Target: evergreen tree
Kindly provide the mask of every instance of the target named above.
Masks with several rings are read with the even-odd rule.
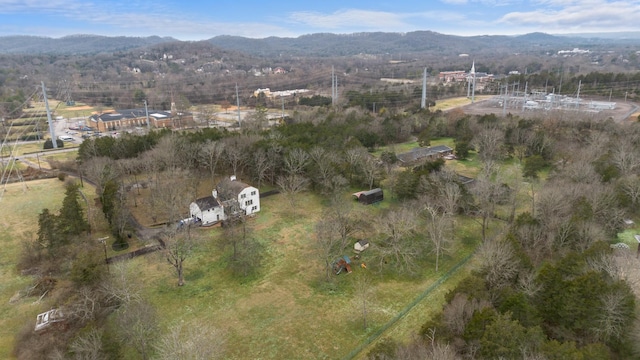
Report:
[[[65,236],[79,235],[84,232],[89,231],[90,227],[84,215],[84,212],[80,204],[78,197],[80,196],[78,183],[68,183],[66,186],[65,197],[58,217],[57,226],[60,235]]]
[[[42,247],[46,249],[51,253],[55,252],[56,248],[63,244],[64,238],[60,236],[57,229],[56,220],[56,216],[49,211],[46,207],[39,215],[38,220],[38,242]]]

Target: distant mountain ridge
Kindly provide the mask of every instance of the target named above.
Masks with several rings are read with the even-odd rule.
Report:
[[[572,48],[577,47],[590,48],[632,43],[640,44],[640,36],[633,38],[600,38],[592,36],[564,36],[541,33],[534,33],[515,36],[497,35],[473,36],[459,36],[442,34],[430,31],[417,31],[406,33],[393,33],[377,32],[346,34],[337,34],[321,33],[301,36],[296,38],[286,38],[270,37],[262,39],[253,39],[234,36],[218,36],[208,40],[216,46],[239,51],[258,56],[276,56],[286,54],[292,56],[344,56],[360,54],[413,53],[436,52],[446,55],[454,55],[462,53],[501,52],[524,52],[555,51],[562,47]]]
[[[155,36],[145,37],[123,37],[125,36],[113,37],[79,34],[67,36],[60,38],[55,38],[21,35],[0,37],[0,53],[7,54],[88,54],[117,51],[123,51],[135,48],[150,46],[166,42],[173,42],[178,40],[172,38]]]
[[[447,35],[431,31],[416,31],[405,33],[372,32],[345,34],[319,33],[306,35],[293,38],[270,37],[258,39],[227,35],[217,36],[206,41],[221,49],[238,51],[249,55],[270,57],[289,56],[313,56],[317,57],[338,56],[351,56],[361,54],[370,54],[374,55],[387,54],[436,53],[444,55],[456,55],[462,53],[477,53],[487,52],[496,53],[556,51],[563,47],[600,48],[621,45],[640,45],[640,32],[633,32],[610,34],[587,34],[553,35],[542,33],[533,33],[515,36],[498,35],[468,36]],[[182,42],[173,38],[153,36],[147,37],[112,37],[93,35],[73,35],[60,38],[54,38],[31,36],[0,36],[0,54],[91,54],[104,52],[123,51],[170,42]]]

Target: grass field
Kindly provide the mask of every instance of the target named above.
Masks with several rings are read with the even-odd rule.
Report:
[[[417,274],[412,277],[398,277],[376,268],[376,264],[370,263],[365,251],[362,261],[368,264],[366,270],[355,264],[353,273],[334,277],[331,282],[326,282],[323,265],[316,253],[312,234],[326,201],[317,195],[304,194],[299,197],[295,212],[280,195],[263,199],[259,215],[251,221],[254,237],[265,246],[264,262],[259,274],[248,278],[234,278],[226,268],[226,255],[219,245],[222,228],[200,228],[196,232],[202,244],[185,263],[185,286],[179,288],[174,270],[158,252],[132,260],[128,264],[135,268],[147,298],[161,312],[161,327],[165,329],[194,320],[205,321],[224,332],[227,342],[227,359],[265,359],[288,358],[329,359],[342,358],[367,342],[454,265],[474,251],[479,235],[479,226],[473,219],[463,218],[459,219],[455,245],[450,253],[442,258],[440,273],[434,273],[433,255],[424,259]],[[29,189],[25,194],[15,183],[6,195],[0,216],[6,224],[0,234],[4,246],[0,264],[3,302],[0,306],[0,358],[8,358],[13,344],[13,335],[25,324],[33,322],[36,314],[44,310],[44,304],[33,304],[34,298],[23,299],[11,305],[8,300],[29,284],[31,279],[15,274],[15,264],[23,239],[32,238],[37,230],[37,215],[45,206],[53,210],[59,208],[64,192],[62,182],[55,180],[28,183]],[[468,265],[431,293],[383,334],[399,341],[407,341],[431,315],[440,311],[445,295],[472,265]],[[358,275],[366,275],[371,282],[366,330],[362,325],[363,320],[352,283]],[[446,164],[462,169],[466,175],[473,175],[478,163],[472,159],[464,162],[450,161]],[[372,216],[389,207],[389,201],[379,205],[365,208]],[[453,145],[453,139],[433,139],[432,145]],[[99,209],[91,209],[92,222],[99,222],[101,214]],[[149,219],[144,218],[144,206],[133,210],[147,224]],[[418,145],[414,142],[397,145],[398,149],[409,149]],[[91,188],[85,191],[90,204],[95,195]],[[211,184],[203,181],[201,189],[210,189]],[[361,358],[367,351],[366,347],[354,358]],[[137,198],[143,203],[144,192]],[[109,247],[109,256],[116,254]]]
[[[437,100],[435,106],[428,108],[432,111],[443,110],[443,111],[473,103],[470,98],[464,97],[455,97],[457,98],[442,99]],[[476,96],[474,101],[479,101],[487,99],[491,97],[486,95],[484,96]]]
[[[22,297],[21,292],[31,285],[33,279],[29,276],[23,276],[17,272],[16,267],[24,243],[37,238],[38,222],[38,216],[42,209],[47,208],[54,213],[58,211],[64,197],[64,183],[56,179],[48,179],[9,184],[1,190],[2,196],[0,200],[0,359],[10,359],[15,336],[23,327],[35,325],[36,315],[50,308],[46,298],[39,302],[37,297]],[[94,197],[95,189],[87,184],[81,191],[89,198]],[[104,227],[104,221],[99,217],[91,223],[97,223],[99,227]],[[90,203],[91,209],[89,215],[94,217],[98,214],[96,209]],[[97,238],[103,233],[95,233]]]
[[[15,296],[29,285],[32,279],[28,276],[22,276],[16,272],[16,264],[24,242],[32,239],[36,236],[38,215],[43,208],[47,207],[53,211],[58,210],[64,195],[63,183],[56,179],[34,181],[26,183],[25,187],[19,183],[7,185],[0,201],[0,326],[0,358],[9,360],[13,345],[14,337],[26,322],[35,324],[36,314],[49,309],[43,308],[44,304],[36,303],[37,298],[27,298],[19,299]]]
[[[265,359],[288,358],[328,359],[342,358],[358,346],[371,334],[384,325],[460,259],[469,254],[475,243],[472,237],[476,223],[463,220],[460,232],[466,236],[458,241],[452,256],[445,256],[440,273],[436,274],[431,259],[424,262],[415,278],[398,278],[380,273],[374,264],[369,263],[366,270],[355,265],[353,274],[336,276],[330,284],[325,281],[323,267],[314,251],[312,232],[321,210],[321,199],[313,195],[303,195],[299,201],[301,208],[293,212],[276,196],[264,199],[261,212],[254,222],[256,238],[267,246],[265,265],[260,275],[249,280],[232,278],[225,269],[224,258],[216,245],[221,229],[215,228],[198,230],[207,239],[205,245],[185,264],[187,285],[178,289],[172,269],[157,256],[135,259],[135,265],[147,285],[147,295],[159,309],[172,309],[163,321],[163,327],[196,319],[207,321],[227,334],[227,358],[240,359]],[[441,309],[443,294],[453,285],[453,280],[443,286],[393,328],[393,335],[407,341],[408,335],[418,330],[429,314]],[[372,282],[372,294],[369,303],[368,328],[363,330],[361,315],[353,293],[352,280],[365,272]],[[366,251],[362,260],[367,261]],[[371,212],[379,211],[372,206]]]
[[[172,267],[157,253],[138,258],[130,262],[137,272],[147,297],[162,314],[161,325],[165,329],[179,323],[187,323],[192,320],[206,320],[213,326],[223,331],[227,339],[227,359],[265,359],[288,358],[331,359],[344,357],[389,321],[410,302],[437,280],[439,276],[474,248],[473,234],[477,233],[475,223],[466,219],[460,223],[461,236],[452,255],[444,257],[439,274],[434,273],[430,258],[424,261],[418,274],[412,278],[398,278],[380,273],[373,263],[365,270],[356,265],[352,274],[336,276],[332,282],[325,282],[323,267],[315,253],[312,234],[324,202],[319,196],[304,194],[299,199],[299,208],[293,211],[278,195],[263,199],[262,211],[252,222],[256,239],[266,245],[264,264],[259,274],[248,279],[232,277],[225,265],[225,256],[217,244],[221,235],[221,228],[200,228],[196,233],[203,243],[185,263],[185,286],[179,287]],[[0,358],[10,358],[14,335],[24,326],[30,326],[37,313],[46,310],[46,299],[41,303],[34,303],[35,298],[23,298],[13,303],[8,301],[31,283],[31,278],[16,273],[15,266],[23,242],[34,237],[37,230],[37,215],[44,206],[56,211],[63,197],[63,183],[55,179],[28,183],[26,193],[19,184],[9,185],[2,200],[0,240],[2,244],[0,270]],[[405,341],[426,320],[428,315],[441,309],[442,295],[456,282],[454,277],[392,327],[389,335]],[[370,278],[372,294],[369,303],[368,327],[363,330],[361,314],[353,294],[353,279],[364,273]],[[93,197],[93,190],[88,188],[86,192],[89,199]],[[373,215],[381,207],[370,207]],[[94,217],[100,217],[98,210],[92,209]],[[368,261],[365,253],[362,261]]]

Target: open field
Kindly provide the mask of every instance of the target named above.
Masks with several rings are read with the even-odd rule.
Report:
[[[173,309],[163,321],[163,326],[198,319],[207,321],[228,335],[227,357],[235,359],[260,358],[265,359],[288,358],[329,359],[342,358],[389,321],[458,261],[473,250],[476,224],[471,220],[461,222],[463,238],[459,239],[451,256],[446,256],[440,273],[436,274],[430,257],[423,262],[415,278],[397,278],[378,271],[377,264],[369,263],[365,251],[362,261],[367,263],[367,270],[354,265],[354,273],[335,277],[331,282],[326,282],[322,265],[314,251],[313,236],[309,236],[320,214],[322,198],[307,194],[299,199],[300,209],[292,212],[277,195],[264,199],[261,212],[253,222],[255,238],[267,246],[265,264],[260,275],[252,279],[233,279],[224,268],[225,260],[216,244],[221,233],[221,228],[198,229],[208,241],[186,265],[186,285],[181,288],[175,286],[176,280],[171,268],[155,255],[135,261],[147,288],[149,298],[161,309]],[[450,281],[425,300],[418,309],[393,328],[399,337],[415,332],[426,319],[426,314],[439,310],[445,290],[450,289],[454,281]],[[367,329],[363,329],[361,316],[352,284],[356,276],[368,276],[372,283]],[[370,207],[372,214],[380,210]]]
[[[13,346],[14,337],[25,323],[35,323],[35,318],[38,313],[48,310],[45,304],[37,302],[37,298],[26,298],[20,299],[16,295],[30,284],[32,279],[28,276],[22,276],[16,272],[16,264],[24,242],[32,239],[36,236],[38,215],[43,208],[47,207],[54,212],[58,210],[64,196],[63,182],[56,179],[31,181],[25,184],[16,183],[7,185],[0,202],[0,358],[9,359]]]
[[[356,265],[352,274],[336,276],[331,282],[324,281],[324,270],[315,251],[312,234],[324,203],[323,199],[310,193],[299,197],[299,208],[292,212],[279,195],[263,199],[262,211],[251,223],[254,237],[266,247],[263,267],[259,274],[248,279],[233,277],[226,268],[226,255],[218,245],[222,230],[218,228],[202,228],[195,231],[203,243],[185,265],[185,286],[177,287],[173,268],[157,253],[131,260],[130,265],[135,267],[147,297],[162,314],[161,325],[165,329],[179,323],[187,323],[193,320],[204,320],[224,332],[227,339],[227,358],[236,359],[259,358],[267,359],[286,358],[334,359],[344,357],[393,318],[451,267],[474,249],[477,224],[471,220],[460,220],[461,234],[452,253],[443,259],[440,273],[435,273],[431,257],[424,260],[417,275],[411,278],[400,278],[378,271],[376,264],[368,263],[366,252],[361,259],[369,265],[365,271]],[[0,266],[2,283],[0,311],[0,358],[9,358],[14,336],[24,325],[33,322],[36,314],[46,309],[46,298],[40,304],[34,304],[35,298],[22,299],[12,305],[8,300],[31,282],[31,278],[15,274],[16,260],[23,240],[32,238],[37,230],[37,215],[44,206],[57,211],[63,196],[63,183],[55,179],[27,183],[28,189],[24,194],[19,184],[13,184],[3,199],[5,203],[0,214],[3,224],[0,239],[3,243]],[[418,330],[429,314],[439,310],[443,295],[460,277],[454,276],[391,328],[391,335],[401,339]],[[358,275],[368,276],[372,284],[367,329],[362,328],[362,318],[353,291],[353,282]],[[382,208],[372,206],[365,209],[373,215]],[[92,209],[92,217],[101,218],[99,209]],[[86,189],[88,200],[94,196],[92,189]]]

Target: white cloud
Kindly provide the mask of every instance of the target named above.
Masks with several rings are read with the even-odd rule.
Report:
[[[633,28],[640,15],[640,6],[639,2],[619,1],[609,2],[600,0],[582,1],[560,0],[547,0],[539,2],[548,6],[548,7],[525,12],[514,12],[505,14],[498,22],[513,26],[539,27],[542,31],[613,31]]]
[[[398,14],[387,12],[352,9],[348,10],[340,10],[329,14],[325,14],[317,12],[293,12],[288,17],[292,22],[316,28],[325,29],[356,28],[401,28],[407,25],[403,20],[403,16]]]

